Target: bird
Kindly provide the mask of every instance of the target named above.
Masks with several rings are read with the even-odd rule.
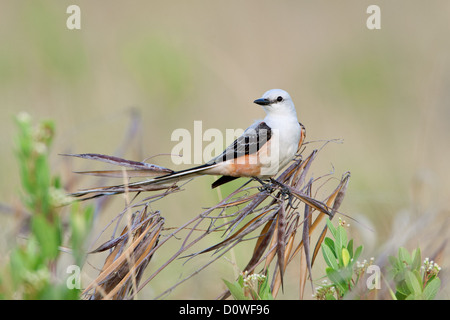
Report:
[[[100,196],[118,194],[128,191],[148,191],[166,189],[183,180],[202,175],[212,175],[221,176],[212,185],[212,189],[241,177],[253,178],[260,182],[276,176],[295,156],[305,138],[305,128],[298,120],[295,106],[289,93],[281,89],[271,89],[264,93],[261,98],[255,99],[254,103],[262,107],[266,114],[264,119],[256,121],[251,125],[231,144],[219,155],[199,166],[179,171],[175,171],[159,167],[156,176],[146,180],[113,186],[85,189],[72,193],[71,196],[76,197],[89,196],[83,200]],[[91,159],[99,155],[89,154]],[[101,172],[96,171],[95,175],[102,175]],[[119,159],[114,157],[108,157],[114,160]],[[140,169],[138,176],[142,174]],[[95,173],[93,172],[80,172],[84,173]],[[70,155],[74,156],[84,156],[82,155]],[[150,165],[145,163],[141,164]]]

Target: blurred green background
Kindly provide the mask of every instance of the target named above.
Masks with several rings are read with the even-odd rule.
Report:
[[[132,144],[128,143],[124,158],[139,160],[161,153],[170,153],[176,142],[170,141],[172,131],[178,128],[192,129],[194,120],[203,120],[203,129],[245,128],[265,113],[251,102],[270,88],[287,89],[295,102],[300,121],[307,127],[307,141],[327,139],[344,139],[342,144],[328,144],[312,166],[315,178],[334,170],[338,179],[347,169],[352,175],[342,211],[358,220],[361,224],[350,221],[352,234],[365,246],[367,253],[378,256],[404,245],[411,249],[421,245],[423,255],[432,255],[448,238],[448,201],[450,186],[449,156],[450,122],[450,2],[446,1],[226,1],[68,1],[21,0],[0,2],[0,103],[1,107],[0,142],[2,153],[0,160],[0,203],[16,204],[20,187],[13,150],[15,130],[12,119],[19,111],[28,111],[35,120],[51,118],[55,120],[57,132],[52,152],[53,170],[69,180],[72,171],[100,168],[97,164],[78,160],[68,163],[58,153],[94,153],[114,154],[123,143],[133,115],[138,114],[141,124]],[[153,205],[167,216],[167,226],[179,226],[181,217],[193,217],[218,200],[218,193],[209,189],[212,177],[203,177],[189,183],[184,192]],[[230,262],[224,261],[221,266],[213,267],[188,285],[182,286],[168,298],[213,298],[224,288],[220,278],[234,279]],[[15,234],[15,215],[5,212],[0,214],[0,251],[5,256]],[[370,30],[366,27],[367,7],[375,3],[381,7],[381,30]],[[81,7],[81,30],[68,30],[66,7],[75,3]],[[95,235],[120,211],[123,200],[117,200],[117,206],[109,206],[109,216],[102,216],[95,222]],[[169,285],[169,281],[157,278],[140,296],[150,298]],[[288,284],[283,298],[296,298],[297,283]],[[150,162],[173,167],[169,156],[160,156]],[[95,186],[96,179],[87,177],[78,187]],[[171,283],[188,272],[179,269],[173,271]],[[238,267],[243,268],[247,258],[237,255]],[[104,257],[94,258],[91,263],[100,268]],[[321,146],[321,141],[308,145],[308,151]],[[442,266],[449,263],[448,254],[443,254]],[[327,194],[325,190],[318,190],[319,199]],[[94,278],[97,270],[88,271]],[[448,289],[442,296],[449,299]]]

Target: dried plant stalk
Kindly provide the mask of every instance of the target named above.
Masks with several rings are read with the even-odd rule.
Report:
[[[198,267],[196,271],[184,276],[161,293],[156,298],[164,297],[180,285],[193,277],[212,264],[237,245],[250,239],[256,239],[254,248],[243,271],[251,272],[265,272],[273,268],[271,289],[274,296],[278,295],[279,289],[283,287],[283,280],[286,269],[298,254],[301,253],[299,287],[300,297],[303,297],[308,274],[312,278],[311,269],[326,232],[325,227],[315,245],[312,257],[310,255],[310,243],[311,235],[326,215],[332,218],[336,213],[344,198],[350,175],[349,173],[344,174],[334,191],[322,201],[312,197],[312,189],[320,178],[307,180],[310,169],[319,152],[315,149],[303,161],[300,156],[264,190],[248,186],[248,181],[214,206],[206,210],[177,228],[164,228],[172,232],[161,238],[164,221],[159,212],[149,212],[149,204],[180,191],[179,186],[160,186],[165,192],[141,200],[135,204],[129,204],[129,209],[141,208],[132,216],[130,228],[125,227],[120,235],[106,242],[90,253],[111,250],[98,277],[83,291],[86,299],[129,299],[134,297],[171,263],[180,258],[191,260],[201,254],[212,253],[211,259]],[[167,259],[158,265],[154,265],[151,272],[146,273],[146,279],[142,278],[144,270],[150,262],[154,253],[164,247],[169,240],[177,238],[182,231],[188,231],[182,238],[178,250],[175,249]],[[192,247],[215,232],[223,233],[224,240],[192,253]],[[108,162],[112,161],[119,165],[123,163],[133,168],[133,162],[105,156],[88,154],[82,157]],[[142,163],[137,163],[137,170],[169,170]],[[219,298],[229,297],[229,292],[223,292]],[[230,208],[237,209],[231,214],[224,214]],[[146,190],[129,188],[129,192]],[[304,212],[303,220],[299,212]],[[298,231],[302,237],[296,237]]]
[[[107,242],[91,252],[94,253],[103,251],[114,248],[105,260],[105,263],[98,277],[89,284],[84,290],[83,295],[88,299],[125,299],[132,291],[132,281],[138,284],[144,270],[150,261],[151,257],[150,251],[157,243],[165,220],[157,213],[147,213],[147,206],[132,216],[132,230],[128,232],[128,227],[125,227],[119,237]],[[134,275],[135,279],[131,279],[131,275]]]

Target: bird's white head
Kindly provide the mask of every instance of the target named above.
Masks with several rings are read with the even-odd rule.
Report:
[[[289,116],[296,115],[296,110],[293,102],[290,96],[286,91],[279,89],[272,89],[264,93],[262,97],[254,101],[255,104],[261,105],[268,115],[270,114],[277,115],[287,115]]]

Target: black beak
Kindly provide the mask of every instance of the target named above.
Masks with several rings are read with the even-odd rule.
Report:
[[[270,103],[271,102],[267,99],[262,98],[255,100],[254,103],[260,105],[269,105]]]

